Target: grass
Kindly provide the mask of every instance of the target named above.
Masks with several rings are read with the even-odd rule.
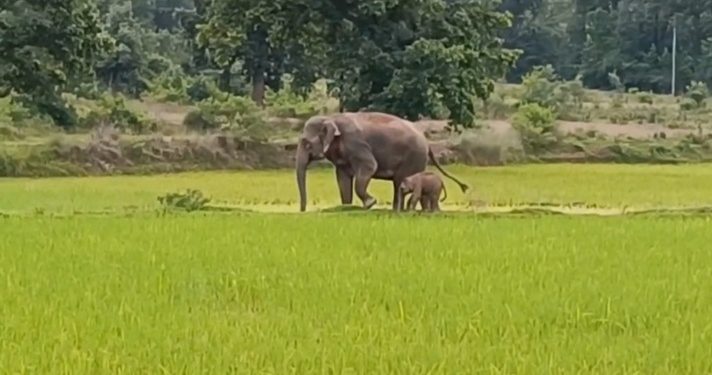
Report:
[[[295,212],[296,190],[292,171],[224,172],[156,176],[58,179],[0,179],[0,373],[106,374],[163,373],[341,373],[632,374],[699,374],[712,372],[712,253],[708,250],[712,237],[709,216],[656,215],[619,217],[546,216],[394,215],[387,212],[308,214],[195,212],[191,214],[160,214],[156,196],[192,187],[225,202]],[[708,166],[541,165],[497,168],[447,167],[475,187],[475,194],[464,196],[448,182],[450,199],[464,205],[471,199],[485,199],[489,203],[566,202],[658,208],[707,205],[712,173]],[[310,197],[322,206],[338,204],[338,194],[331,170],[314,170],[309,173]],[[377,181],[372,192],[387,201],[391,185]],[[103,211],[109,215],[80,215],[73,211]],[[118,214],[133,206],[137,213]]]
[[[712,372],[712,304],[712,255],[707,249],[712,237],[709,219],[583,218],[568,217],[485,219],[421,218],[307,215],[297,220],[279,214],[215,215],[149,217],[5,218],[1,223],[4,233],[12,233],[0,243],[0,373],[163,373],[429,373],[550,374],[595,373],[698,374]]]
[[[710,201],[708,186],[712,185],[712,170],[709,165],[667,166],[593,165],[533,165],[487,168],[473,168],[449,165],[447,169],[469,183],[473,190],[463,195],[455,184],[447,179],[448,196],[447,205],[452,208],[480,200],[492,205],[506,205],[522,203],[543,203],[564,204],[578,202],[599,206],[651,208],[665,206],[695,206],[708,205]],[[71,213],[75,211],[113,211],[129,208],[143,210],[157,208],[156,196],[189,188],[198,189],[218,203],[265,207],[280,211],[295,211],[298,195],[293,171],[256,171],[252,172],[212,172],[154,176],[132,176],[38,179],[0,179],[0,212],[13,213],[26,213],[36,211]],[[329,169],[309,170],[307,181],[309,208],[332,206],[341,203],[333,172]],[[384,181],[374,181],[370,191],[379,199],[381,208],[387,208],[392,198],[392,185]]]

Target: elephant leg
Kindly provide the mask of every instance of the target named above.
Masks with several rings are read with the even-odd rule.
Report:
[[[355,187],[356,193],[363,203],[364,208],[369,209],[373,207],[377,202],[377,200],[367,192],[367,189],[371,179],[376,170],[376,165],[374,160],[374,163],[370,165],[362,166],[358,169],[355,178]]]
[[[393,184],[393,210],[399,212],[404,210],[404,201],[405,197],[401,194],[399,188],[402,181],[402,180],[398,179],[394,179]]]
[[[427,197],[427,196],[424,195],[420,198],[421,210],[425,212],[429,212],[430,210],[430,203]]]
[[[336,173],[337,181],[340,193],[342,205],[351,205],[353,201],[353,177],[346,170],[336,167]]]
[[[417,200],[415,199],[414,198],[412,194],[409,198],[406,206],[408,211],[413,210],[415,210],[417,205]]]
[[[433,196],[431,198],[431,207],[432,211],[437,212],[441,211],[440,210],[438,198],[439,197]]]

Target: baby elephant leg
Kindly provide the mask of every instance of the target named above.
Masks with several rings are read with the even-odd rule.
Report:
[[[441,211],[440,210],[438,196],[434,194],[430,197],[431,201],[431,207],[432,211],[437,212]]]
[[[417,205],[417,201],[412,194],[409,197],[406,208],[406,211],[415,210]]]
[[[424,212],[428,212],[431,210],[431,206],[429,198],[427,195],[423,195],[420,200],[421,208],[422,211]]]

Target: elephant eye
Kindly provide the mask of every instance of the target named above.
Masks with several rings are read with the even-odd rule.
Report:
[[[311,147],[311,142],[310,142],[306,139],[305,138],[301,138],[300,141],[303,148],[309,150]]]

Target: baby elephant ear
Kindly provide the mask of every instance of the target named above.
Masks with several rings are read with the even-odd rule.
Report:
[[[330,147],[333,141],[336,136],[340,136],[341,134],[339,130],[334,121],[330,120],[325,121],[326,135],[323,142],[324,147],[323,152],[326,153]]]

